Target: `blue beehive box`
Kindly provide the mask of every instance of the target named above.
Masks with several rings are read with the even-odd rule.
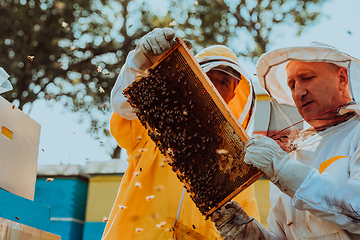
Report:
[[[88,179],[83,171],[83,167],[79,165],[40,165],[37,172],[38,176],[35,188],[35,202],[42,203],[51,206],[51,212],[49,232],[54,233],[61,236],[62,240],[81,240],[83,233],[88,185]]]
[[[45,231],[49,231],[50,215],[50,208],[44,205],[19,196],[2,189],[0,189],[0,217],[11,221],[16,222],[32,227]]]

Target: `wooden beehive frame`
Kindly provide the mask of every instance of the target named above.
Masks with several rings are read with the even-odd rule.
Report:
[[[244,144],[249,138],[247,134],[241,126],[229,108],[208,77],[187,47],[185,43],[180,38],[176,38],[177,44],[170,51],[151,67],[151,70],[155,68],[170,55],[176,50],[180,52],[185,59],[188,65],[198,78],[203,86],[209,94],[212,99],[215,103],[225,118],[227,122],[231,125],[235,132],[240,138]],[[215,210],[219,208],[234,197],[253,183],[262,176],[261,172],[258,172],[250,178],[238,188],[230,194],[214,207],[209,211],[205,213],[206,217],[212,214]],[[172,157],[170,156],[168,152],[165,152],[166,157],[169,159],[170,165],[173,163]],[[189,191],[190,187],[189,185],[185,180],[181,180]],[[177,176],[181,176],[183,173],[176,169]],[[144,123],[148,129],[152,129],[151,128],[148,123]],[[190,192],[191,195],[194,196],[194,192]],[[128,88],[132,88],[131,84]],[[141,79],[136,80],[140,81]]]

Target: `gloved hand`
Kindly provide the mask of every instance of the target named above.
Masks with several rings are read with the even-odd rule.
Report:
[[[232,227],[227,224],[230,222],[236,222],[236,224],[241,225],[248,223],[253,220],[253,218],[247,215],[245,211],[242,209],[240,205],[233,201],[231,201],[223,206],[217,211],[214,212],[211,217],[211,221],[213,221],[214,222],[216,227],[220,233],[221,235],[221,232],[228,232],[230,227]]]
[[[218,210],[213,213],[211,217],[211,221],[214,222],[217,229],[222,237],[226,240],[240,240],[238,239],[246,240],[269,239],[277,239],[277,237],[272,233],[266,230],[254,219],[246,214],[246,213],[237,202],[231,201],[223,206]]]
[[[315,171],[315,169],[302,164],[295,159],[291,159],[288,153],[282,150],[274,140],[265,136],[259,135],[255,135],[249,139],[245,146],[245,150],[246,152],[244,162],[257,168],[272,182],[282,191],[291,197],[293,197],[296,191],[311,172]]]
[[[165,28],[161,29],[160,28],[156,28],[141,38],[138,43],[135,50],[134,61],[135,64],[139,69],[144,70],[148,69],[150,67],[159,59],[176,43],[174,39],[175,33],[173,29],[169,28]]]

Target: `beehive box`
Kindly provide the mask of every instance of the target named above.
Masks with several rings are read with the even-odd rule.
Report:
[[[35,187],[37,163],[40,137],[40,125],[17,108],[0,96],[0,126],[1,130],[0,135],[0,188],[4,189],[10,192],[28,199],[33,200]]]
[[[103,218],[109,216],[114,203],[116,199],[120,183],[128,165],[128,162],[124,160],[112,160],[110,161],[86,162],[85,172],[89,175],[89,185],[87,201],[86,212],[83,234],[83,240],[96,240],[101,239],[106,223]]]
[[[35,195],[34,201],[51,207],[51,214],[49,226],[49,231],[62,237],[62,240],[81,240],[83,235],[84,224],[88,187],[88,177],[84,171],[84,167],[80,165],[38,165]]]
[[[51,233],[32,227],[13,221],[6,219],[0,217],[0,232],[1,240],[21,240],[25,239],[30,240],[61,240],[61,237]]]
[[[138,79],[125,90],[124,94],[128,99],[139,119],[149,131],[149,135],[169,161],[173,170],[184,184],[191,197],[199,209],[204,215],[208,216],[213,212],[250,185],[262,175],[258,170],[244,163],[244,145],[248,137],[214,86],[181,39],[177,39],[178,44],[174,46],[170,52],[150,68],[148,75]]]
[[[0,218],[8,219],[12,221],[20,223],[43,231],[49,231],[50,217],[50,207],[30,200],[4,190],[0,188]]]

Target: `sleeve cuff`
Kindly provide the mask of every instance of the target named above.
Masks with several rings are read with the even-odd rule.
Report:
[[[316,171],[315,169],[308,166],[302,164],[295,159],[289,159],[284,165],[279,172],[278,177],[278,182],[274,184],[279,187],[280,190],[292,198],[294,197],[295,193],[300,187],[304,182],[307,179]]]

